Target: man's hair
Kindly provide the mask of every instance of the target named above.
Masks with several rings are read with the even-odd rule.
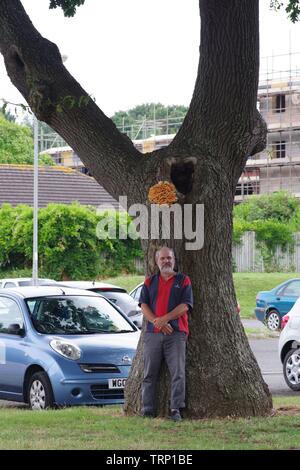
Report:
[[[163,248],[165,248],[172,252],[172,254],[175,260],[175,254],[173,249],[167,246],[163,246],[161,247],[156,251],[155,256],[155,260],[157,260],[160,252]]]

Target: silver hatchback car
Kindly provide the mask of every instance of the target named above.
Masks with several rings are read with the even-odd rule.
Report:
[[[138,328],[142,328],[143,315],[137,301],[130,296],[125,289],[111,284],[93,281],[60,281],[56,285],[87,290],[98,293],[105,297],[124,313]]]

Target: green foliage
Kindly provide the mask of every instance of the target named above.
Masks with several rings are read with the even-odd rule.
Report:
[[[268,247],[273,251],[277,245],[283,246],[289,243],[293,243],[292,232],[288,224],[284,224],[275,220],[269,219],[267,220],[259,220],[252,223],[252,230],[256,231],[257,240],[265,242]]]
[[[99,240],[101,253],[100,266],[100,272],[105,274],[107,276],[112,276],[116,275],[122,271],[129,272],[135,272],[134,262],[134,258],[142,257],[142,252],[139,241],[130,237],[124,239],[128,231],[136,233],[133,223],[127,213],[120,213],[113,211],[104,211],[99,213],[98,214],[98,223],[107,222],[104,227],[115,227],[116,231],[112,230],[111,236],[104,239]],[[99,238],[100,232],[98,224],[97,233]]]
[[[127,111],[119,111],[114,114],[111,118],[117,127],[123,128],[126,130],[136,123],[136,121],[141,121],[146,118],[148,120],[152,120],[155,118],[157,120],[169,118],[169,119],[174,118],[183,117],[187,114],[187,109],[185,106],[179,105],[164,106],[163,104],[159,103],[145,103],[137,106]],[[157,135],[166,134],[167,132],[171,134],[177,132],[178,128],[171,125],[173,124],[169,124],[168,128],[165,126],[159,127],[159,125],[157,126],[156,133]]]
[[[33,208],[22,204],[13,209],[15,214],[15,221],[12,232],[11,248],[10,253],[10,266],[15,268],[20,267],[29,267],[32,263],[32,255],[33,233]]]
[[[11,119],[8,119],[9,116],[0,112],[0,164],[34,164],[34,150],[32,130],[28,125],[20,125],[16,123]],[[49,166],[54,165],[54,162],[50,155],[44,154],[39,156],[39,164]]]
[[[160,103],[143,103],[145,104],[138,105],[131,109],[127,111],[119,111],[114,114],[111,118],[116,124],[116,125],[121,126],[124,118],[128,124],[130,124],[137,120],[141,120],[145,118],[150,119],[163,119],[181,116],[185,115],[187,111],[186,107],[181,105],[177,105],[165,106]]]
[[[13,209],[11,205],[7,204],[3,204],[0,210],[0,228],[1,226],[0,233],[0,266],[5,266],[9,265],[12,248],[13,247],[12,238],[13,229],[16,219],[16,213],[15,209]]]
[[[65,16],[67,17],[71,17],[75,15],[77,7],[84,4],[85,0],[50,0],[50,9],[55,9],[53,8],[61,7],[63,10]]]
[[[94,211],[77,204],[68,205],[50,204],[46,208],[40,210],[39,219],[39,237],[40,263],[42,268],[48,272],[50,277],[59,278],[92,278],[96,276],[98,271],[99,250],[97,248],[97,241],[95,232],[96,222],[96,215]]]
[[[264,268],[266,272],[275,272],[281,270],[275,261],[274,256],[277,245],[286,250],[288,246],[290,251],[293,251],[294,247],[293,231],[290,225],[271,219],[268,220],[259,220],[252,223],[252,230],[254,230],[256,234],[257,245],[264,261]]]
[[[285,6],[285,10],[288,15],[289,19],[294,23],[298,21],[299,19],[300,13],[300,9],[299,0],[290,0],[283,2],[279,0],[271,0],[270,3],[271,8],[275,10],[278,10]]]
[[[39,266],[44,276],[60,279],[93,279],[99,276],[115,275],[123,271],[134,272],[134,258],[142,255],[139,241],[130,239],[126,240],[111,239],[99,240],[96,231],[97,225],[106,214],[96,214],[95,209],[75,204],[70,205],[56,204],[50,204],[46,208],[39,209]],[[0,209],[0,267],[5,270],[30,268],[32,264],[33,224],[33,209],[25,205],[20,205],[14,208],[5,203]],[[132,222],[126,213],[120,217],[118,213],[116,218],[117,234]]]
[[[288,193],[282,191],[269,195],[253,196],[243,203],[234,208],[233,239],[234,243],[241,243],[242,235],[247,231],[255,231],[257,244],[264,262],[265,270],[270,271],[278,270],[278,266],[274,266],[274,255],[276,247],[279,246],[283,249],[288,248],[293,251],[295,243],[293,237],[294,232],[300,231],[300,208],[296,198]]]
[[[242,242],[241,241],[243,234],[247,231],[252,231],[252,224],[242,219],[234,218],[233,223],[233,241],[238,244]]]
[[[39,165],[55,166],[55,163],[52,157],[48,154],[40,154],[39,157]]]
[[[7,120],[1,112],[0,114],[0,163],[16,163],[20,164],[23,163],[33,163],[33,140],[31,130],[26,126],[22,126]]]
[[[28,224],[28,219],[30,220],[32,226],[32,209],[25,205],[20,205],[14,208],[9,204],[3,204],[0,210],[0,266],[4,268],[16,268],[23,267],[26,259],[26,245],[27,239],[24,240],[24,225]],[[31,236],[31,244],[32,242],[32,234]]]
[[[58,113],[62,113],[70,109],[86,107],[88,105],[90,101],[95,99],[92,96],[88,95],[83,95],[78,98],[74,96],[70,95],[65,95],[67,96],[62,96],[56,101],[52,101],[48,98],[48,104],[55,107]]]
[[[253,196],[241,204],[234,207],[234,217],[250,222],[257,220],[273,219],[285,223],[290,222],[299,212],[299,205],[296,198],[287,192],[279,191],[270,195]]]

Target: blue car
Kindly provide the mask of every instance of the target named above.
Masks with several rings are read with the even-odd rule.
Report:
[[[0,399],[29,403],[30,408],[40,410],[56,406],[75,405],[92,405],[119,404],[124,402],[124,387],[138,343],[140,331],[127,317],[119,312],[108,300],[96,293],[76,289],[36,286],[5,289],[0,289]]]
[[[300,294],[300,278],[288,280],[269,291],[262,291],[257,294],[256,301],[255,316],[256,314],[257,319],[266,324],[266,325],[270,330],[275,331],[280,330],[281,326],[282,317],[288,313],[295,303]]]

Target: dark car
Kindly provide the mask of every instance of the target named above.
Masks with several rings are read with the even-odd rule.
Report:
[[[270,330],[275,331],[280,330],[282,326],[282,319],[292,308],[300,295],[300,278],[295,278],[284,282],[269,291],[262,291],[257,294],[256,299],[256,303],[255,314],[258,320],[264,323]]]

